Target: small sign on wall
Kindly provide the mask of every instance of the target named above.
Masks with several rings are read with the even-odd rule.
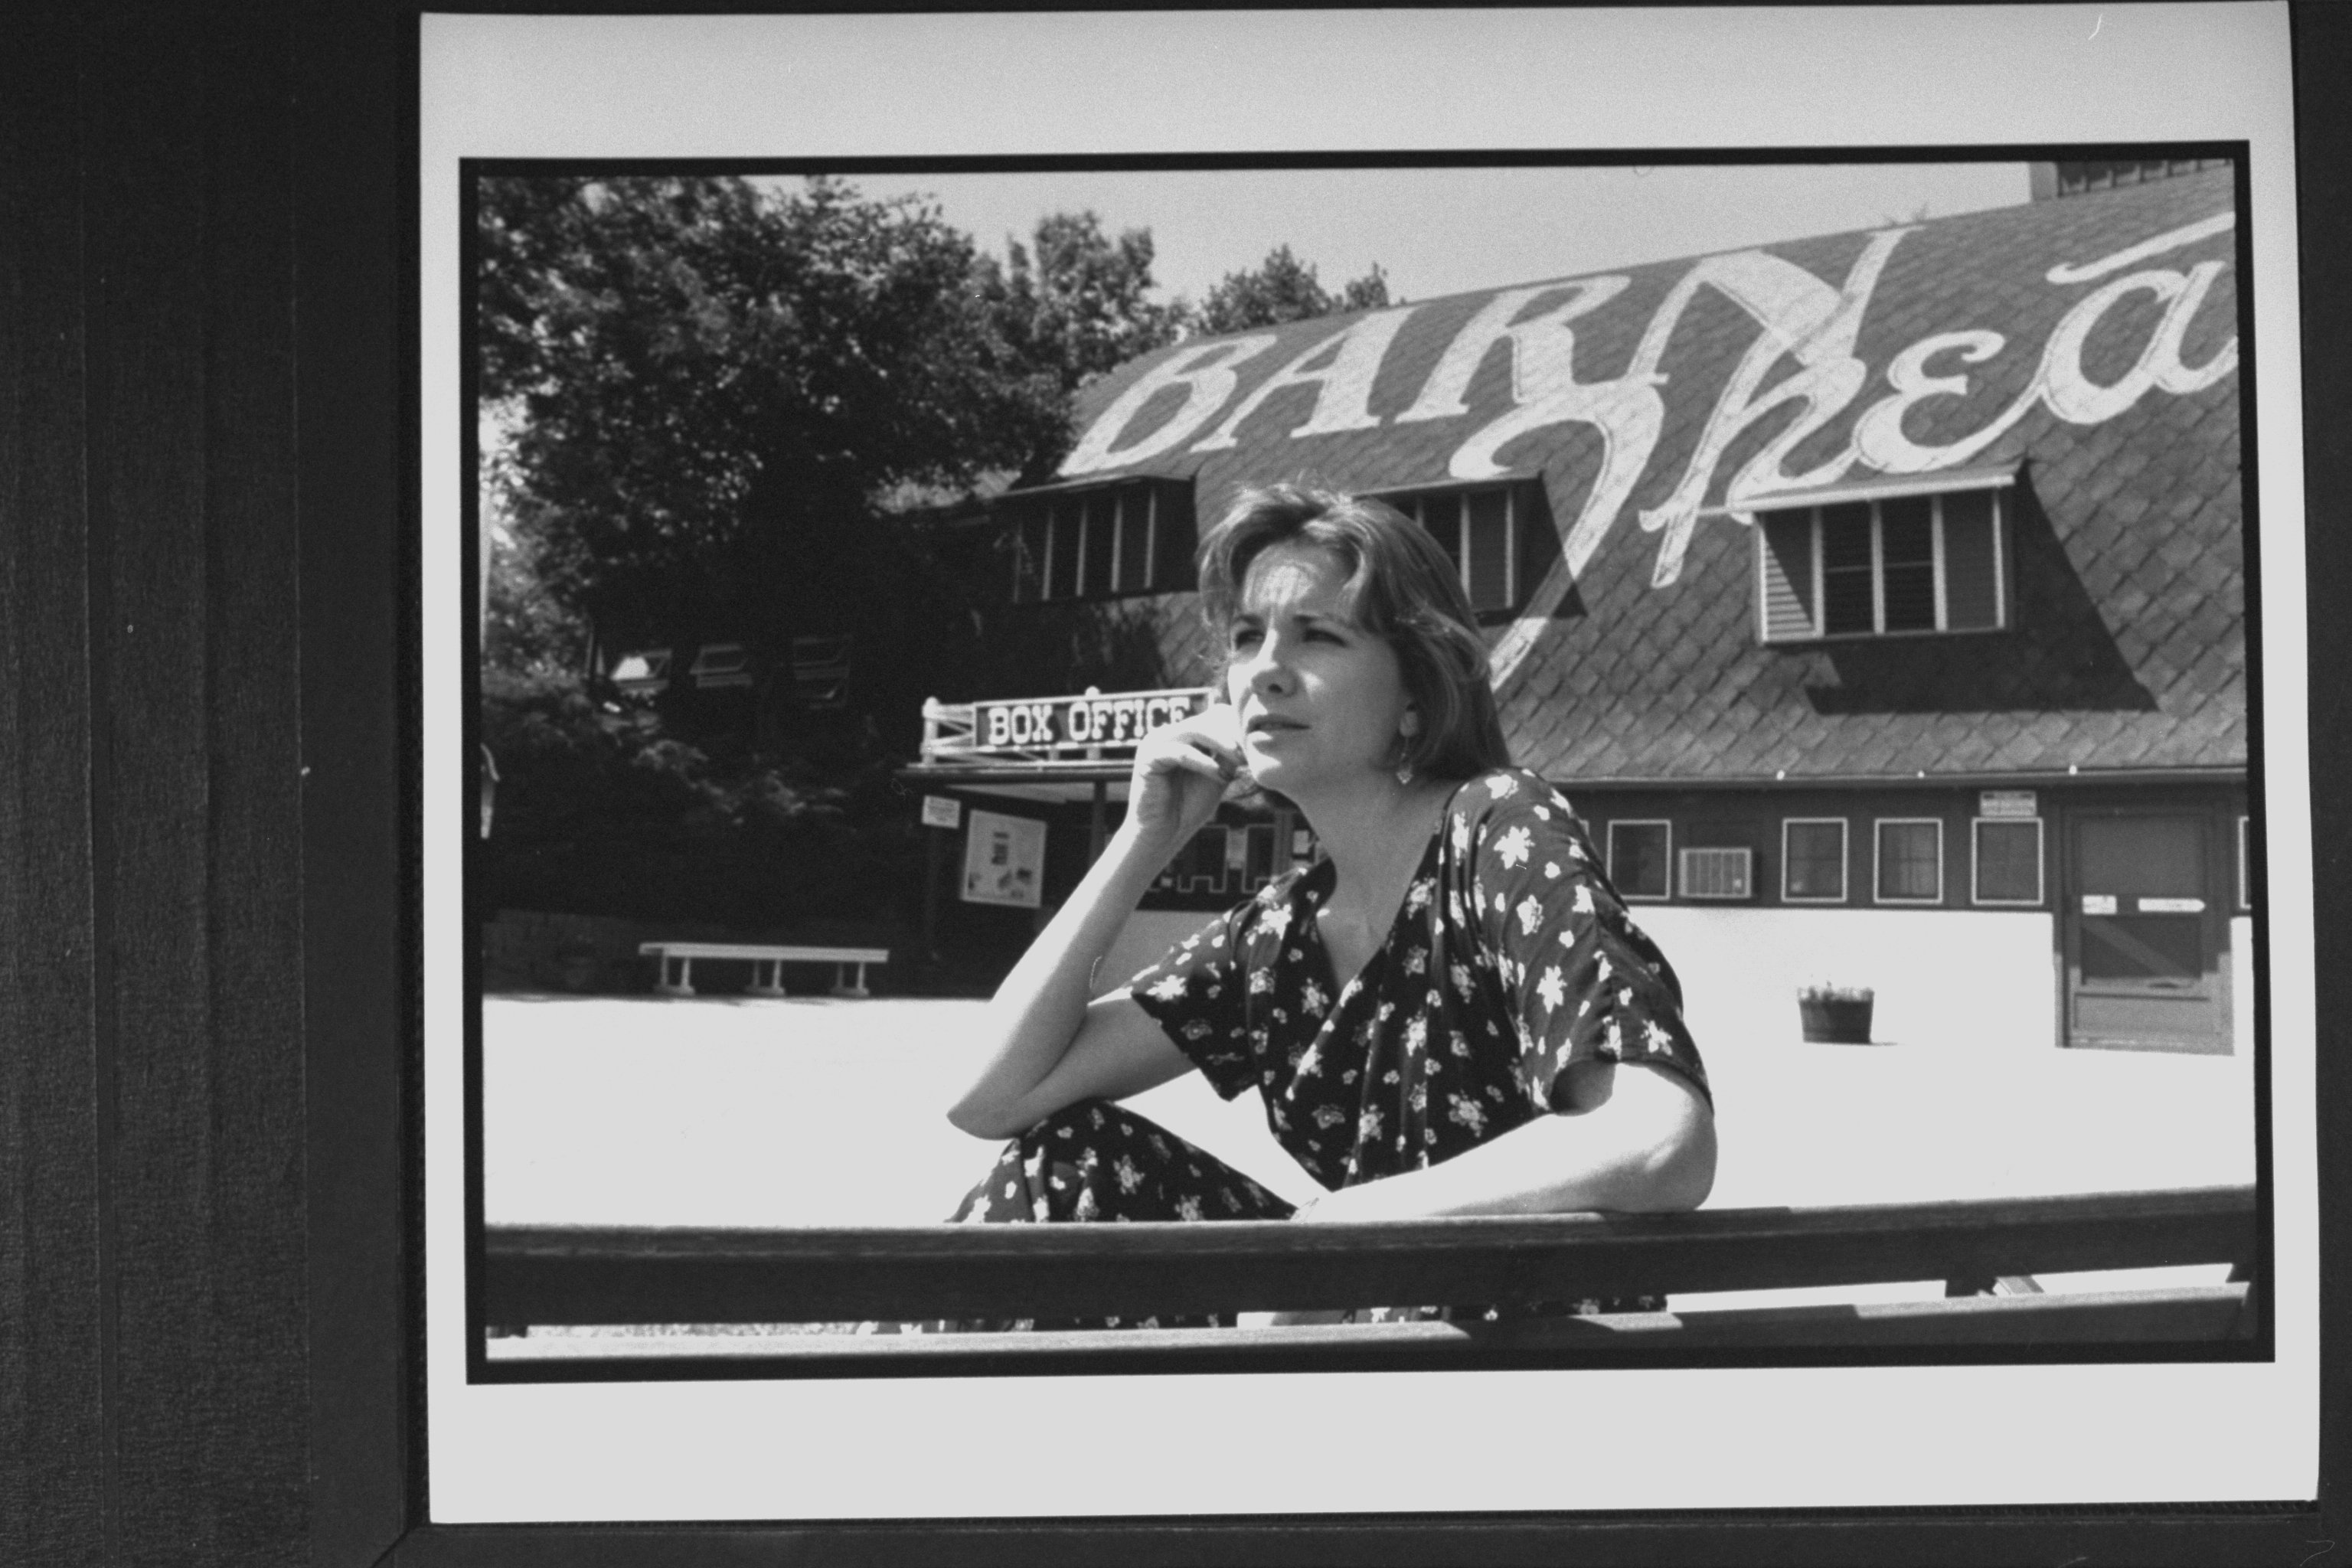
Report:
[[[2037,792],[2030,790],[1990,790],[1980,792],[1979,816],[1988,818],[2033,818],[2038,815]]]
[[[1041,821],[974,809],[971,813],[961,897],[966,901],[1034,909],[1041,907],[1046,825]]]
[[[961,825],[961,804],[956,798],[926,795],[922,799],[921,811],[921,822],[926,826],[953,830]]]
[[[2103,916],[2111,916],[2118,913],[2116,895],[2084,894],[2082,898],[2082,913],[2085,915]]]

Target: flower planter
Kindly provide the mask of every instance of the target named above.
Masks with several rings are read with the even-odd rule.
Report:
[[[1874,997],[1865,994],[1859,997],[1799,997],[1803,1039],[1809,1043],[1870,1044]]]

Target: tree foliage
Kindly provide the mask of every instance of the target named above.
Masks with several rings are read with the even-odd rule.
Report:
[[[801,194],[764,191],[734,178],[512,178],[484,181],[479,205],[481,393],[512,407],[515,525],[541,540],[542,580],[564,602],[600,623],[653,625],[741,605],[747,578],[791,560],[806,579],[858,531],[875,496],[898,483],[961,487],[987,469],[1015,468],[1066,438],[1066,408],[1058,388],[1027,364],[980,301],[980,262],[969,240],[918,200],[865,201],[843,183],[816,178]]]
[[[1205,335],[1235,332],[1334,313],[1381,308],[1391,303],[1385,274],[1377,262],[1365,276],[1347,282],[1336,296],[1320,286],[1315,266],[1298,259],[1286,244],[1276,247],[1256,268],[1228,273],[1202,300],[1192,314],[1192,325]]]
[[[892,767],[911,750],[925,696],[958,700],[1054,679],[1156,681],[1160,640],[1146,607],[1052,605],[1007,613],[1010,571],[978,533],[941,534],[921,511],[1002,484],[1045,479],[1068,447],[1073,394],[1089,380],[1176,337],[1385,302],[1379,268],[1330,297],[1285,247],[1213,293],[1207,314],[1155,298],[1150,231],[1108,232],[1094,212],[1052,214],[999,259],[978,250],[923,198],[868,200],[837,179],[785,186],[731,178],[519,176],[484,179],[476,208],[478,391],[486,411],[482,510],[491,551],[484,609],[483,728],[502,780],[489,879],[493,897],[530,906],[651,914],[695,909],[750,924],[817,908],[881,916],[911,881],[917,837],[892,790]],[[855,639],[847,704],[820,711],[786,701],[794,638],[845,637]],[[699,694],[683,667],[694,646],[716,638],[750,644],[765,689]],[[676,647],[670,689],[653,700],[625,698],[594,672],[622,648]]]
[[[1011,240],[1005,267],[983,258],[984,293],[1000,329],[1022,361],[1051,378],[1064,395],[1137,355],[1175,340],[1187,321],[1182,303],[1162,304],[1151,300],[1153,243],[1149,229],[1127,229],[1114,238],[1104,231],[1098,214],[1089,211],[1051,214],[1036,223],[1028,246]],[[1057,449],[1040,468],[1039,478],[1063,455]]]

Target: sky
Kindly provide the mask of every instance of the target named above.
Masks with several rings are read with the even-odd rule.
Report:
[[[1095,209],[1109,232],[1147,226],[1155,243],[1154,276],[1162,295],[1198,299],[1227,273],[1257,265],[1276,245],[1287,243],[1330,289],[1380,264],[1393,299],[1423,299],[2017,204],[2028,199],[2027,165],[2016,163],[1430,169],[1280,170],[854,175],[850,182],[870,197],[921,192],[937,199],[948,221],[1001,257],[1008,237],[1026,238],[1039,217],[1058,210]]]

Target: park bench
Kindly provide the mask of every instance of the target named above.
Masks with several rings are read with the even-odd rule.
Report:
[[[835,996],[864,998],[870,994],[866,986],[865,966],[888,963],[888,949],[827,945],[721,942],[692,941],[659,941],[641,942],[639,954],[656,956],[661,965],[656,988],[664,995],[690,996],[696,994],[691,982],[691,963],[698,958],[750,960],[754,969],[751,993],[769,996],[785,996],[780,966],[785,963],[831,963],[836,966]]]
[[[2256,1318],[2247,1282],[2264,1248],[2255,1189],[2224,1188],[1799,1209],[1703,1210],[1679,1215],[1563,1215],[1305,1226],[1274,1222],[740,1230],[488,1226],[479,1268],[483,1321],[493,1325],[757,1324],[919,1318],[1059,1319],[1434,1301],[1496,1303],[1945,1280],[1946,1300],[1911,1302],[1239,1329],[1115,1329],[992,1335],[812,1333],[758,1337],[756,1353],[812,1371],[922,1363],[961,1354],[1013,1366],[1052,1357],[1168,1358],[1223,1369],[1307,1354],[1346,1365],[1444,1364],[1465,1352],[1899,1346],[2157,1345],[2252,1340]],[[713,1358],[754,1349],[719,1337],[529,1336],[506,1328],[488,1342],[493,1364],[591,1357]],[[2041,1292],[2033,1274],[2231,1264],[2229,1283],[2092,1293]]]

